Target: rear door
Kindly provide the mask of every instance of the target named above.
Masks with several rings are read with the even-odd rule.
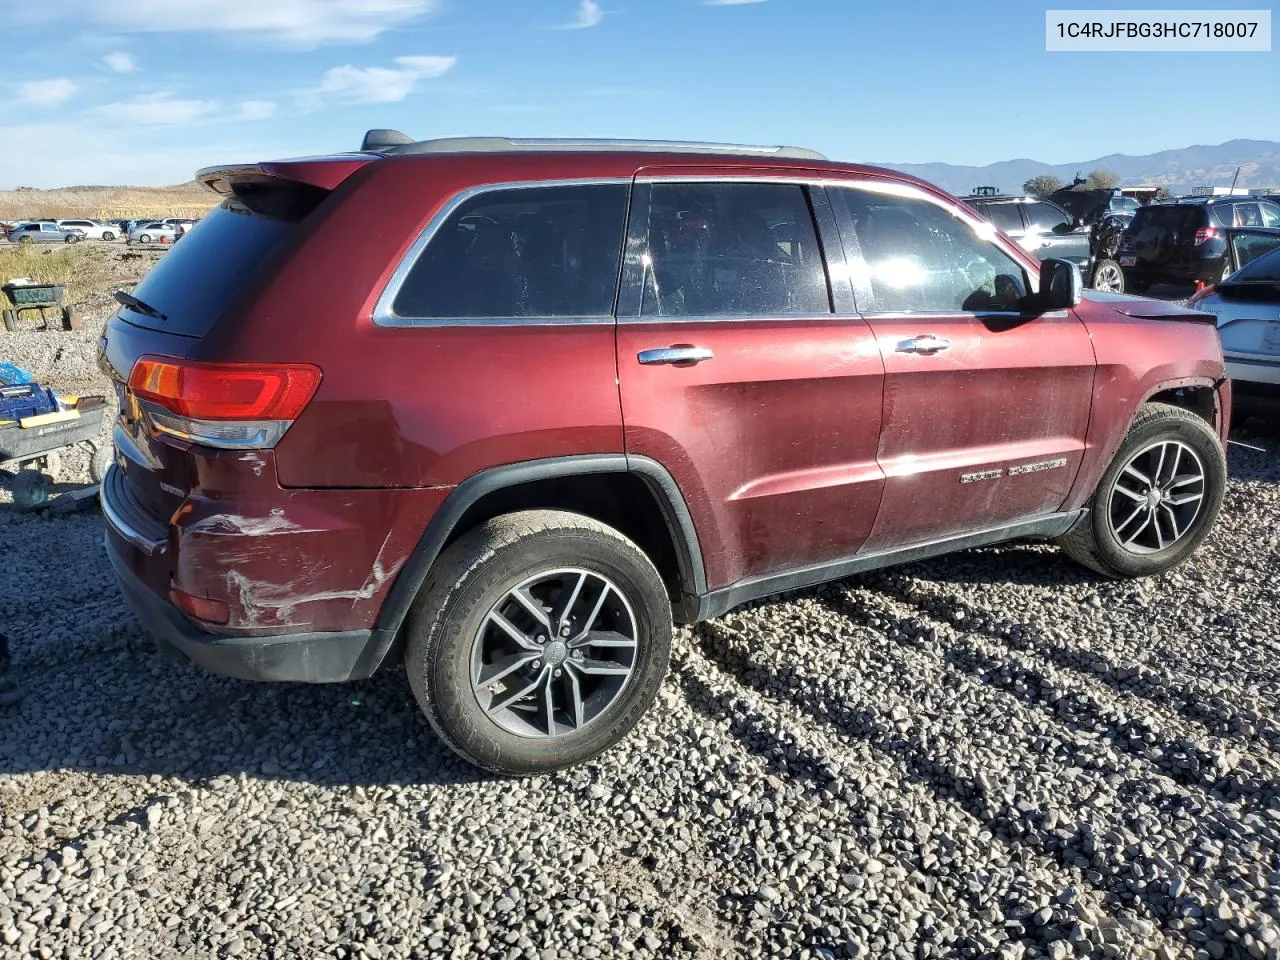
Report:
[[[853,555],[870,534],[884,481],[875,457],[881,413],[882,365],[870,327],[855,314],[848,280],[830,286],[823,256],[842,263],[838,236],[823,189],[793,180],[796,172],[655,168],[640,171],[634,191],[617,331],[617,355],[627,455],[651,457],[669,468],[692,511],[711,589],[754,576]]]
[[[1023,247],[1040,259],[1056,258],[1069,260],[1086,269],[1090,255],[1088,233],[1083,228],[1078,230],[1072,229],[1072,216],[1054,204],[1043,201],[1034,201],[1023,205],[1024,214],[1028,222],[1028,236],[1036,241]]]
[[[1029,317],[1019,311],[1032,282],[1022,261],[1006,251],[986,227],[938,196],[902,183],[867,180],[828,188],[854,279],[859,308],[873,330],[885,368],[884,408],[877,459],[886,477],[882,504],[863,551],[891,549],[990,528],[1056,511],[1064,501],[1083,457],[1096,361],[1087,331],[1072,311]]]

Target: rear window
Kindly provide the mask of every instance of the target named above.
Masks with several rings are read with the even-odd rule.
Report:
[[[1204,207],[1199,205],[1163,205],[1157,204],[1140,208],[1136,213],[1130,229],[1136,233],[1148,227],[1160,227],[1168,230],[1179,231],[1197,228],[1206,224],[1206,212]]]
[[[274,217],[252,212],[238,200],[229,199],[202,220],[201,229],[183,235],[131,293],[167,318],[162,320],[122,307],[122,313],[131,324],[197,338],[207,333],[216,319],[247,285],[270,254],[295,232],[298,223],[318,202],[317,192],[307,187],[305,201],[296,209],[289,209]]]
[[[974,206],[983,214],[999,229],[1008,234],[1018,233],[1024,230],[1024,224],[1017,204],[1009,203],[979,203]]]

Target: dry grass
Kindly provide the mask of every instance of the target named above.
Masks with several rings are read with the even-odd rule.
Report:
[[[0,220],[80,217],[97,219],[184,216],[202,216],[215,206],[220,198],[202,185],[191,183],[167,187],[125,187],[81,186],[47,190],[25,189],[0,191]]]
[[[122,246],[84,242],[73,246],[0,244],[0,284],[7,283],[11,278],[30,277],[39,282],[65,285],[64,304],[80,307],[110,305],[112,291],[133,286],[162,254],[149,252],[131,255]],[[9,304],[7,299],[0,293],[0,304],[7,308]]]

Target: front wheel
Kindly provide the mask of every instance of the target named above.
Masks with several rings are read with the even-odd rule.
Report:
[[[150,243],[152,238],[149,234],[144,233],[138,237],[139,242],[144,243]]]
[[[1125,288],[1125,282],[1123,273],[1118,263],[1110,259],[1103,259],[1096,262],[1091,281],[1091,286],[1096,290],[1115,293],[1123,293]]]
[[[1103,476],[1089,504],[1088,514],[1058,542],[1066,553],[1082,565],[1111,577],[1128,578],[1161,574],[1184,562],[1210,532],[1220,509],[1226,485],[1226,461],[1219,438],[1207,422],[1185,409],[1153,402],[1141,408],[1117,454]]]
[[[115,237],[114,233],[110,231],[104,231],[101,237],[102,240],[107,242],[114,241]]]
[[[654,700],[668,667],[672,630],[670,599],[656,568],[640,548],[617,531],[587,516],[543,509],[513,513],[490,520],[461,537],[441,554],[409,614],[406,671],[416,699],[440,739],[468,761],[496,773],[522,775],[542,773],[585,761],[617,743],[635,726]]]

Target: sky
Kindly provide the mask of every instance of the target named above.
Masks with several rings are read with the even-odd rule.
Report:
[[[1023,157],[1059,163],[1244,138],[1280,139],[1280,53],[1046,53],[1045,8],[1071,5],[1021,0],[310,0],[0,0],[7,49],[0,72],[0,187],[180,183],[201,166],[356,149],[367,127],[397,127],[418,139],[457,135],[620,137],[791,144],[817,148],[836,160],[978,164]],[[1127,1],[1115,8],[1196,8],[1197,3]]]

